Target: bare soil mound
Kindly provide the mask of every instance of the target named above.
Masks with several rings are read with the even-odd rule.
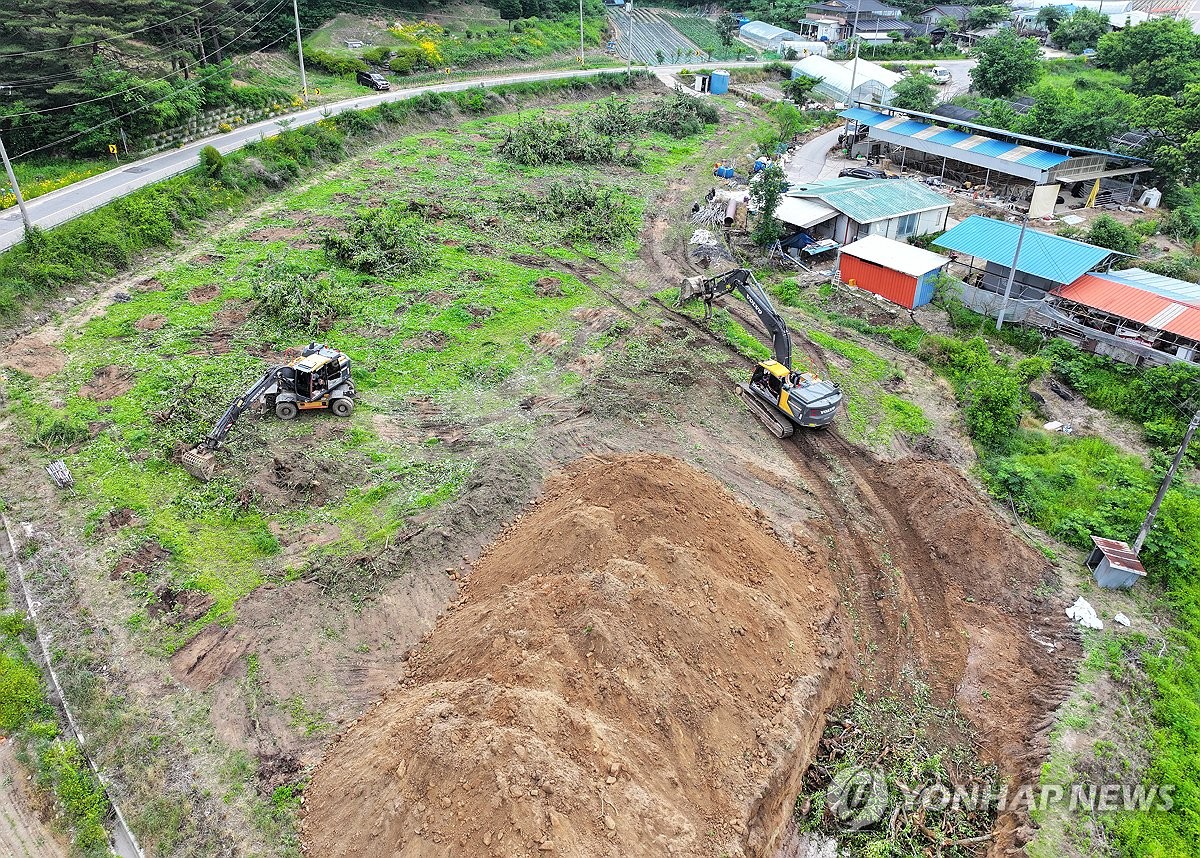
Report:
[[[66,363],[65,353],[55,345],[42,339],[38,335],[34,334],[18,339],[0,351],[0,366],[4,366],[24,372],[37,379],[43,379],[55,374],[62,370]]]
[[[104,401],[112,399],[127,392],[132,388],[134,381],[134,374],[132,370],[113,365],[100,367],[94,370],[92,379],[83,385],[80,391],[81,396],[96,401]]]
[[[552,479],[542,500],[481,558],[460,602],[413,655],[406,681],[350,729],[328,755],[306,792],[305,836],[311,855],[384,856],[553,854],[591,856],[741,854],[747,841],[770,836],[798,791],[797,753],[806,758],[819,734],[822,713],[847,690],[841,676],[843,634],[833,582],[802,563],[755,511],[742,506],[716,481],[673,458],[639,455],[580,461]]]

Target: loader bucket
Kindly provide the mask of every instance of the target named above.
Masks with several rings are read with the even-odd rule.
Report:
[[[205,482],[210,481],[214,474],[216,465],[214,454],[201,448],[196,448],[183,453],[182,464],[186,471],[194,477]]]

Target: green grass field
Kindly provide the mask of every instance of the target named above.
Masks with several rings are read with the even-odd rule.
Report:
[[[412,403],[429,396],[455,425],[489,424],[476,441],[519,446],[531,443],[531,426],[508,415],[520,398],[539,390],[560,391],[578,381],[532,341],[549,331],[569,342],[578,326],[571,313],[597,296],[553,261],[593,258],[614,266],[636,251],[632,240],[573,242],[570,227],[538,214],[538,201],[556,183],[590,183],[615,189],[631,217],[640,222],[644,200],[681,164],[698,155],[704,139],[650,134],[637,144],[645,161],[637,168],[614,165],[524,167],[498,157],[496,147],[517,116],[467,122],[458,129],[408,136],[381,147],[340,175],[282,196],[268,214],[211,244],[200,261],[169,265],[155,276],[162,289],[133,292],[68,340],[65,370],[42,383],[22,385],[15,407],[27,435],[57,454],[63,451],[79,485],[78,504],[97,527],[113,510],[130,509],[142,523],[110,546],[113,561],[151,539],[168,551],[166,580],[175,589],[202,591],[215,601],[203,618],[183,628],[152,622],[143,611],[128,618],[132,628],[149,630],[148,645],[170,651],[212,618],[231,620],[238,600],[265,580],[297,574],[282,558],[273,528],[318,523],[335,526],[341,537],[324,550],[330,563],[391,539],[414,515],[451,498],[470,475],[473,463],[429,432],[408,443],[384,436],[394,424],[417,433]],[[172,461],[175,452],[197,442],[228,402],[263,372],[265,355],[302,344],[316,335],[352,356],[361,405],[348,422],[317,414],[291,423],[243,418],[228,440],[218,477],[205,486],[197,483]],[[410,203],[439,207],[423,221],[431,269],[417,276],[378,276],[331,264],[319,246],[322,233],[364,206],[404,207]],[[319,280],[346,305],[318,331],[284,327],[245,309],[255,300],[257,283],[281,277]],[[329,472],[333,485],[321,501],[280,506],[252,500],[254,480],[271,467],[271,456],[295,451]],[[119,365],[136,379],[129,390],[107,401],[88,398],[83,389],[99,368]],[[194,392],[175,419],[155,419],[194,376]],[[129,584],[148,604],[160,578],[134,575]],[[331,226],[296,226],[315,214]],[[147,317],[162,318],[162,326],[147,330]],[[315,449],[308,441],[315,431],[325,440]]]

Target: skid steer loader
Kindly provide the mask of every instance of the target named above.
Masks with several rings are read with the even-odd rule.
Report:
[[[342,352],[314,342],[303,348],[298,357],[285,364],[271,366],[254,385],[232,402],[210,432],[200,444],[182,456],[182,465],[191,475],[206,482],[212,478],[216,465],[214,454],[240,416],[252,407],[273,410],[277,417],[284,420],[294,419],[300,411],[326,409],[341,417],[349,416],[353,412],[355,391],[350,372],[350,359]]]

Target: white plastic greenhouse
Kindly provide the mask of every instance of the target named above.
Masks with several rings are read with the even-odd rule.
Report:
[[[833,62],[823,56],[806,56],[794,65],[792,73],[793,78],[804,76],[822,79],[813,92],[819,95],[848,105],[858,101],[884,105],[889,104],[894,95],[893,88],[902,76],[861,58],[853,71],[853,60],[842,62]],[[854,84],[851,92],[851,76]]]

